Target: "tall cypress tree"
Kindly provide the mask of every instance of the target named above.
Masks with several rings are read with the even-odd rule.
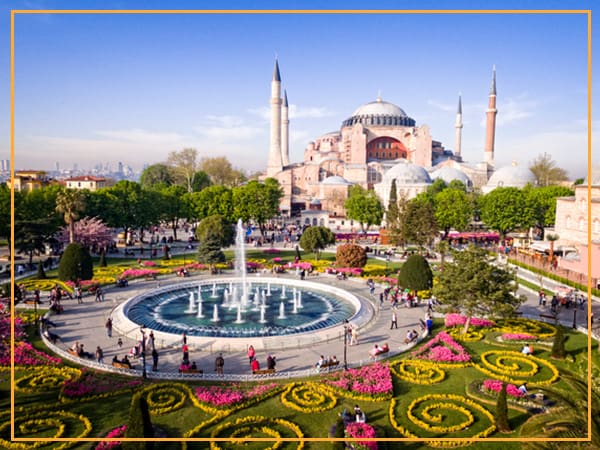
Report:
[[[496,409],[496,419],[495,417],[496,426],[500,432],[511,432],[508,417],[507,394],[507,382],[502,382],[502,388],[499,393],[497,400]]]
[[[150,415],[148,405],[144,396],[138,394],[133,396],[130,407],[129,420],[125,434],[125,437],[138,438],[142,437],[146,438],[150,438],[154,437],[154,433],[153,426],[150,419]],[[123,450],[154,450],[153,442],[146,441],[134,442],[123,441],[121,445],[122,445]]]
[[[565,340],[564,331],[562,325],[556,324],[557,332],[554,339],[552,348],[551,353],[551,357],[559,359],[563,359],[566,357]]]
[[[399,218],[399,214],[397,191],[396,181],[395,177],[392,181],[390,190],[389,201],[386,213],[386,221],[388,228],[391,228],[393,224],[396,224]]]

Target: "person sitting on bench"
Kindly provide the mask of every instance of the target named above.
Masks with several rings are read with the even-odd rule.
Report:
[[[126,365],[127,367],[131,369],[132,367],[127,355],[126,354],[120,362]]]
[[[49,340],[54,344],[56,344],[56,341],[60,339],[60,337],[56,334],[51,332],[47,329],[44,329],[43,333],[44,337],[45,337]]]

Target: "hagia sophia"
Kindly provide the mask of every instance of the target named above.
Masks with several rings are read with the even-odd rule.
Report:
[[[368,189],[373,189],[387,209],[392,181],[396,180],[398,194],[411,198],[423,191],[438,177],[445,181],[460,180],[470,189],[479,189],[485,193],[498,186],[523,186],[534,179],[527,167],[508,166],[495,171],[494,160],[494,147],[496,123],[496,73],[494,67],[486,115],[486,128],[482,162],[466,163],[461,157],[462,111],[461,99],[459,94],[455,126],[454,151],[445,149],[441,142],[434,140],[427,125],[420,125],[400,107],[379,97],[375,100],[359,107],[346,119],[342,121],[340,130],[327,133],[308,143],[304,151],[304,162],[293,163],[289,161],[289,113],[287,91],[282,91],[279,64],[276,60],[271,85],[270,112],[270,145],[266,176],[276,178],[282,187],[284,194],[280,208],[283,217],[297,216],[303,211],[317,210],[322,212],[320,222],[325,212],[330,218],[345,217],[344,203],[348,196],[348,187],[357,184]]]

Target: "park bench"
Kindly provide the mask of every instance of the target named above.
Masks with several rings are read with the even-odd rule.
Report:
[[[552,315],[544,314],[541,313],[539,316],[544,319],[551,319],[555,321],[557,320],[557,319],[556,315]]]
[[[157,280],[157,276],[156,274],[152,274],[144,277],[144,280],[147,281],[155,281]]]
[[[71,355],[77,357],[79,357],[78,353],[74,350],[70,348],[66,351]]]
[[[319,371],[324,370],[322,369],[327,369],[327,371],[331,370],[331,368],[334,368],[338,366],[339,365],[339,361],[334,361],[336,362],[327,362],[323,364],[319,367]]]
[[[254,375],[265,374],[271,374],[275,373],[276,370],[274,369],[260,369],[258,370],[254,370],[253,373]]]
[[[124,369],[132,369],[135,367],[119,361],[113,361],[112,364],[113,367]]]
[[[194,374],[203,374],[203,370],[201,369],[179,369],[179,373],[185,374],[189,373]]]
[[[523,314],[523,312],[521,311],[514,311],[512,314],[513,317],[521,317]]]

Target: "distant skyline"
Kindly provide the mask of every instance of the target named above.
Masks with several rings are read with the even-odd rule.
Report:
[[[135,169],[165,160],[169,152],[193,146],[201,157],[226,156],[235,167],[252,172],[266,169],[269,144],[269,93],[274,61],[277,56],[290,105],[290,162],[301,162],[306,143],[339,127],[361,105],[380,97],[401,107],[419,125],[428,124],[432,137],[449,149],[454,148],[455,118],[459,91],[462,95],[463,119],[462,156],[473,164],[483,159],[484,123],[493,64],[497,71],[496,168],[515,162],[526,167],[536,157],[546,152],[574,178],[585,176],[587,169],[587,18],[585,14],[445,15],[423,14],[283,14],[207,14],[143,15],[54,14],[50,15],[17,15],[15,22],[15,168],[54,170],[57,160],[62,168],[90,169],[99,163],[126,164]],[[9,158],[9,121],[5,107],[0,135],[0,159]],[[199,8],[198,3],[145,1],[143,8]],[[47,2],[35,8],[81,8],[80,2]],[[86,7],[112,8],[111,2],[85,2]],[[571,7],[584,8],[579,3],[571,2]]]

